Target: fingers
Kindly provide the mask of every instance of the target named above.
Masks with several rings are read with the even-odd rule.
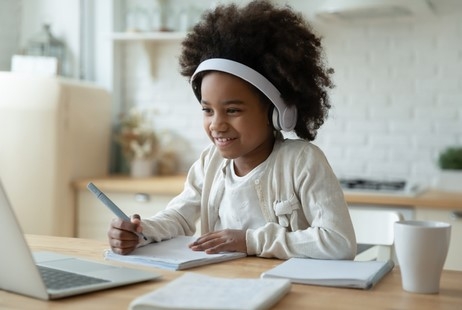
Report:
[[[135,231],[139,233],[141,233],[143,229],[142,230],[141,221],[140,215],[136,214],[133,214],[131,220],[131,224],[132,222],[135,226]]]
[[[139,214],[133,214],[132,217],[131,221],[133,222],[131,223],[139,222],[137,223],[141,222],[141,219]]]
[[[125,255],[130,253],[136,249],[138,244],[138,240],[134,241],[122,240],[124,241],[117,239],[110,239],[109,243],[110,243],[111,248],[114,253]]]
[[[114,238],[115,237],[119,234],[122,236],[135,235],[136,237],[136,234],[134,233],[139,225],[139,224],[121,220],[121,219],[116,218],[111,221],[110,229],[109,231],[114,234]]]
[[[218,235],[213,235],[210,233],[203,235],[197,239],[191,244],[189,246],[192,250],[196,250],[203,251],[217,244],[221,243],[219,240],[220,236]]]
[[[133,251],[137,246],[139,242],[139,237],[134,231],[141,225],[134,225],[133,223],[120,220],[121,219],[112,219],[108,233],[109,244],[114,252],[120,254],[127,254]]]
[[[245,230],[223,230],[205,234],[198,238],[196,241],[189,245],[192,250],[199,251],[204,251],[209,254],[215,254],[221,252],[227,251],[232,252],[236,251],[245,253],[246,251]]]
[[[210,254],[216,254],[222,252],[233,252],[238,251],[237,248],[236,243],[234,240],[226,239],[228,238],[219,237],[204,243],[203,245],[205,253]]]

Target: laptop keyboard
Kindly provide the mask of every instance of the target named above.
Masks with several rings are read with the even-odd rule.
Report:
[[[40,273],[41,271],[42,278],[47,288],[52,289],[64,289],[68,288],[101,283],[110,282],[110,281],[87,276],[65,271],[50,268],[42,266],[38,266]]]

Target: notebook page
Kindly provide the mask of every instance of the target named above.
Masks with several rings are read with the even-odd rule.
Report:
[[[157,243],[152,243],[142,247],[140,247],[128,255],[120,255],[108,250],[105,253],[106,260],[107,259],[115,260],[152,266],[174,270],[190,268],[208,263],[218,262],[222,261],[246,256],[246,253],[234,252],[230,252],[214,254],[208,254],[203,251],[193,251],[187,246],[197,238],[192,236],[179,236],[174,238]]]
[[[266,309],[272,306],[290,290],[290,281],[282,279],[248,279],[236,278],[232,279],[215,277],[194,273],[187,273],[164,286],[150,293],[137,298],[130,305],[131,309],[152,309],[160,308],[169,309],[233,309],[237,310],[244,309]]]

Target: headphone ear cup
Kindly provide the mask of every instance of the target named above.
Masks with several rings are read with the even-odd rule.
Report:
[[[290,131],[294,129],[296,124],[297,118],[297,111],[296,107],[286,107],[281,115],[276,106],[272,105],[268,112],[268,116],[269,120],[272,124],[274,129],[280,131]]]
[[[282,129],[281,125],[279,121],[279,114],[277,108],[273,106],[271,110],[271,120],[274,128],[279,131]]]

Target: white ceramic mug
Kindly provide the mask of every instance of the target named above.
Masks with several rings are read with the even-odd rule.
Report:
[[[451,225],[445,222],[429,221],[420,221],[404,220],[395,222],[394,227],[395,249],[398,262],[401,271],[402,283],[403,289],[410,292],[419,293],[439,293],[441,272],[446,259],[450,241]]]

